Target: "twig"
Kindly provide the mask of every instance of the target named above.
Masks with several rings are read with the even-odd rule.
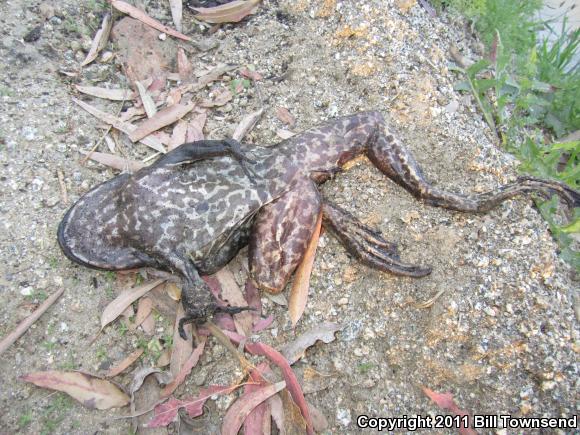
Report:
[[[20,336],[24,334],[27,330],[49,307],[53,305],[64,292],[64,288],[62,288],[48,298],[29,316],[25,319],[7,336],[0,342],[0,355],[12,345]]]
[[[63,202],[64,205],[68,204],[68,198],[66,185],[64,179],[64,175],[62,171],[63,170],[57,170],[57,175],[61,191],[61,198]]]
[[[239,361],[244,371],[249,371],[253,366],[233,345],[230,340],[215,324],[208,320],[204,325],[218,341],[232,353]]]

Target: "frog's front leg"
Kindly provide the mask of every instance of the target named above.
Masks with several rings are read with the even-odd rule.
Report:
[[[180,319],[178,330],[181,337],[185,340],[188,338],[183,327],[188,323],[203,324],[209,317],[218,312],[223,312],[231,314],[236,314],[242,311],[253,309],[250,307],[223,307],[218,305],[213,297],[209,288],[205,282],[201,278],[193,263],[184,255],[180,255],[176,253],[173,253],[164,259],[168,264],[169,268],[179,273],[182,277],[182,302],[185,313],[184,317]]]
[[[362,115],[364,120],[363,125],[375,125],[374,133],[368,136],[366,147],[366,152],[370,160],[384,173],[419,199],[431,205],[459,211],[478,213],[487,212],[506,200],[520,194],[534,192],[546,196],[556,192],[571,208],[580,206],[580,194],[563,183],[553,180],[546,180],[528,176],[519,178],[514,182],[503,186],[496,190],[480,194],[466,195],[456,194],[439,189],[425,180],[421,171],[413,157],[409,152],[388,128],[381,114],[377,112],[369,112]]]

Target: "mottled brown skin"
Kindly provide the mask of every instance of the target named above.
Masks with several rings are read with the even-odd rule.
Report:
[[[480,213],[490,210],[505,200],[521,193],[536,192],[545,195],[556,193],[572,207],[580,204],[580,194],[559,182],[526,177],[488,193],[466,196],[440,190],[426,181],[412,156],[389,129],[380,112],[366,112],[333,120],[270,147],[240,146],[234,141],[206,141],[184,144],[133,175],[122,174],[98,186],[83,196],[67,213],[59,226],[58,239],[63,251],[71,260],[92,268],[118,270],[149,266],[172,271],[181,275],[183,282],[183,300],[186,316],[181,325],[192,321],[201,322],[217,311],[239,312],[241,307],[219,308],[199,274],[212,274],[227,264],[240,248],[249,243],[249,265],[251,277],[259,288],[272,292],[281,291],[302,258],[320,212],[325,226],[334,233],[350,253],[371,267],[403,276],[420,277],[430,273],[431,269],[402,262],[394,245],[341,209],[322,199],[317,187],[338,172],[344,164],[361,154],[366,154],[376,167],[419,199],[431,205],[465,212]]]

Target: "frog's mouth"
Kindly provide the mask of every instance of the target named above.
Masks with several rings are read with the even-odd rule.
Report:
[[[141,256],[131,247],[117,246],[107,241],[105,223],[112,216],[104,213],[103,206],[113,201],[117,190],[129,176],[129,174],[123,174],[95,187],[80,198],[67,212],[59,225],[57,232],[57,239],[65,256],[74,262],[90,268],[101,270],[125,270],[151,265]]]

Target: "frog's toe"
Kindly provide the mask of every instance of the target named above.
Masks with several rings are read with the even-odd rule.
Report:
[[[372,252],[361,250],[356,252],[358,260],[370,267],[386,272],[401,276],[415,277],[416,278],[423,277],[430,274],[433,270],[429,267],[425,267],[402,262],[399,258],[391,255],[377,255],[377,252]]]
[[[236,314],[240,313],[244,311],[253,311],[256,309],[255,308],[248,306],[243,307],[227,306],[220,306],[216,309],[215,313],[225,313],[233,315]]]
[[[205,305],[189,307],[184,305],[185,311],[185,315],[180,319],[178,327],[178,331],[180,336],[185,340],[188,338],[184,328],[186,324],[191,324],[200,325],[206,322],[214,313],[218,311],[218,305],[214,303]]]

